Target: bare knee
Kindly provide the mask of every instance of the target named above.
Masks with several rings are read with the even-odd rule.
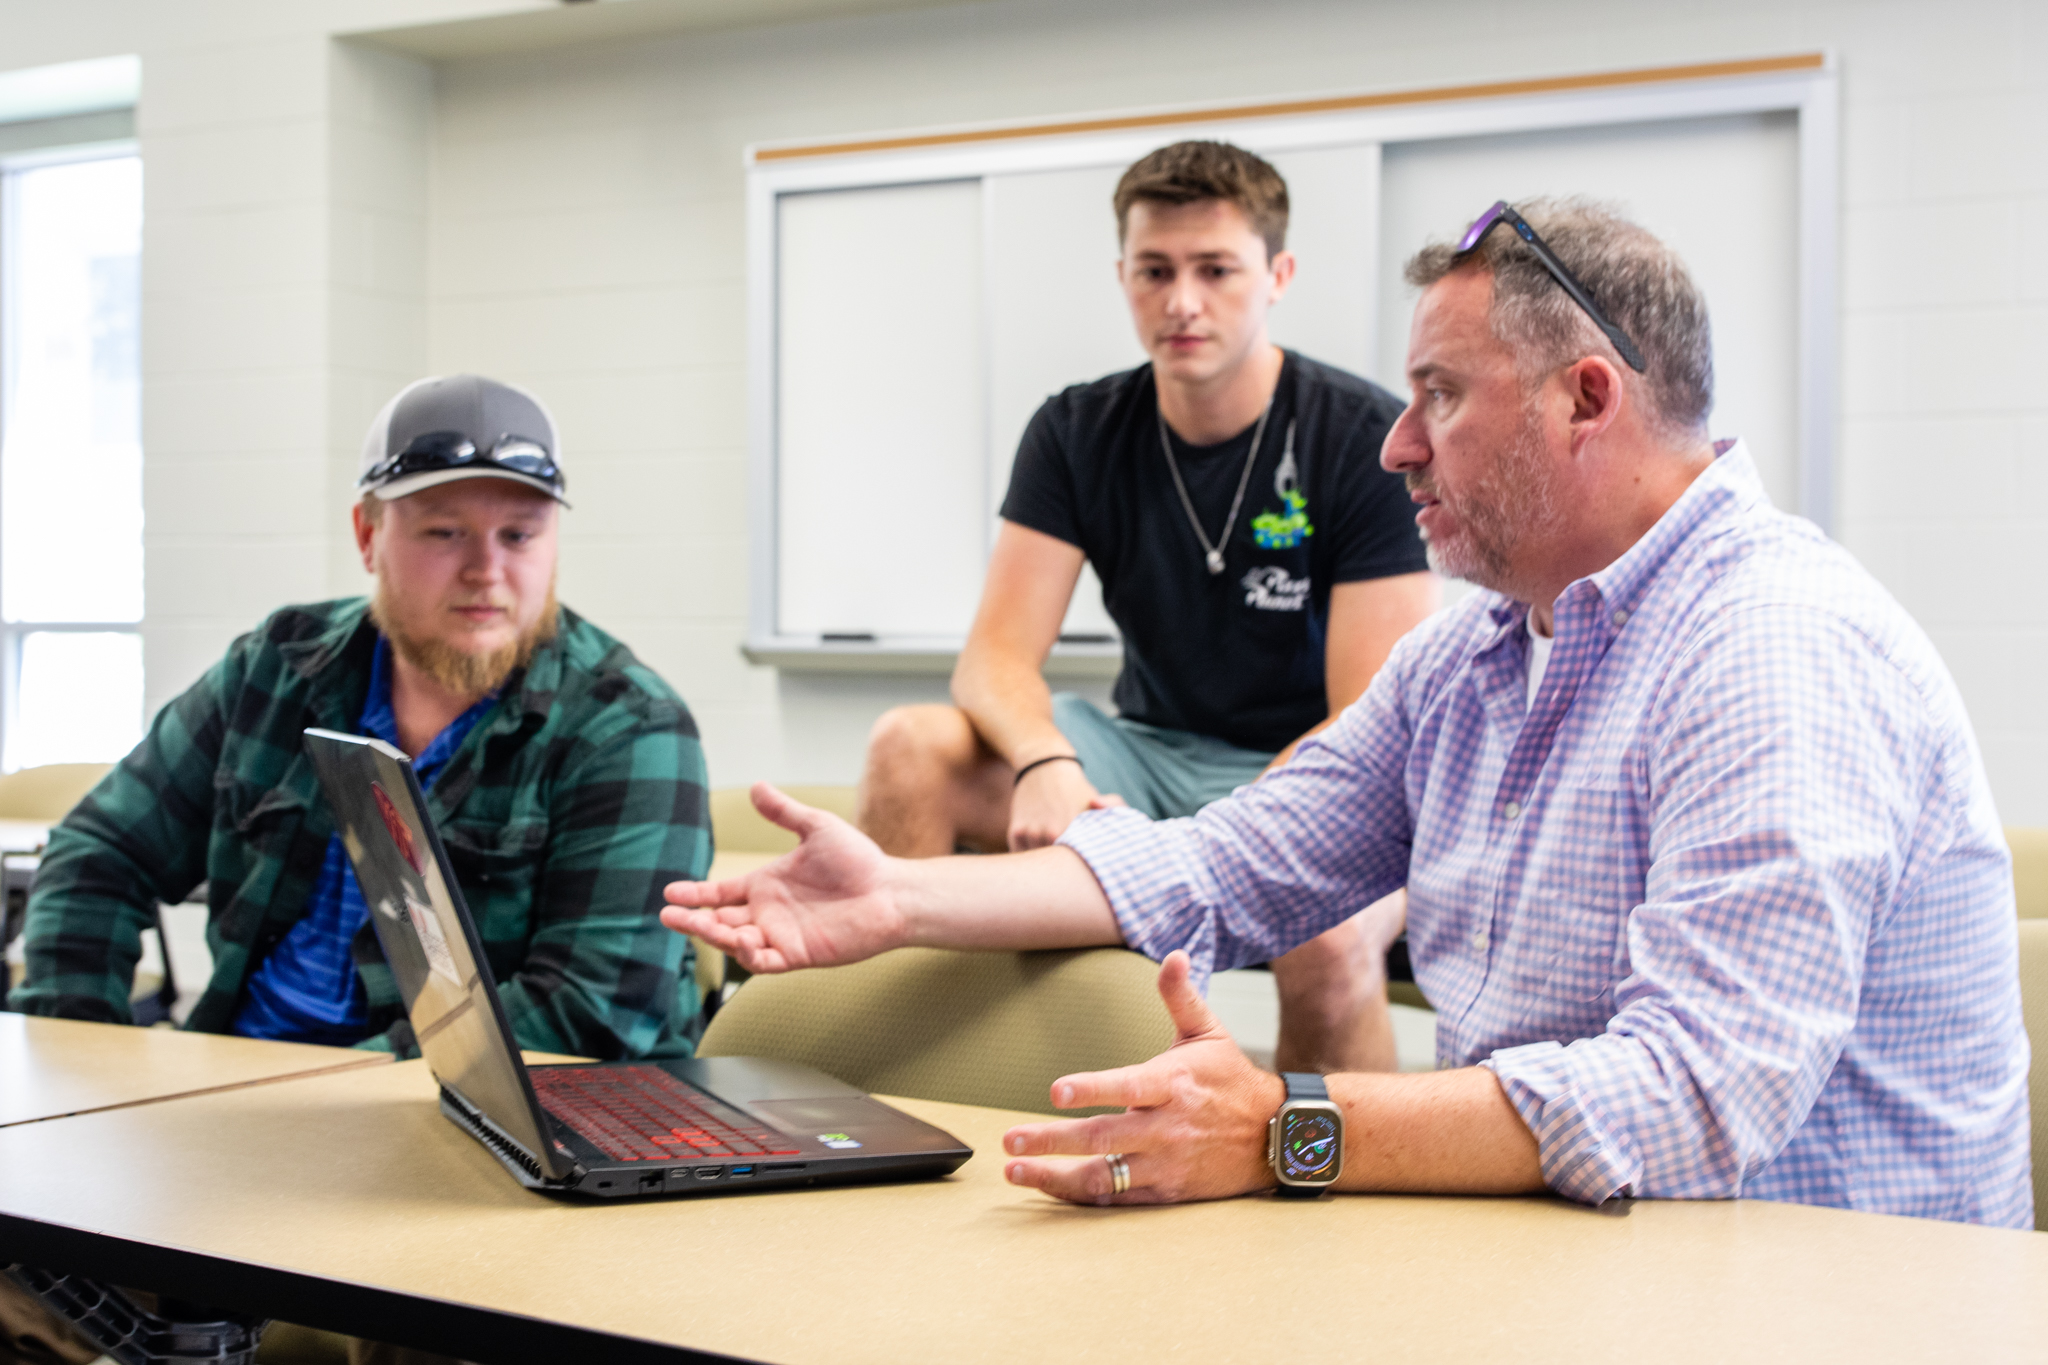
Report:
[[[951,853],[962,839],[979,841],[990,819],[978,772],[992,763],[965,714],[947,705],[921,705],[895,708],[880,717],[872,730],[858,798],[858,823],[888,854],[922,857]]]
[[[890,786],[911,782],[923,787],[974,765],[979,741],[964,713],[951,706],[928,704],[896,707],[880,716],[871,730],[866,757],[866,783]]]
[[[1303,1002],[1324,1001],[1324,1007],[1341,1013],[1351,1008],[1353,1001],[1378,997],[1384,990],[1384,962],[1387,951],[1404,926],[1406,903],[1404,891],[1396,891],[1330,930],[1274,960],[1272,967],[1281,994]]]

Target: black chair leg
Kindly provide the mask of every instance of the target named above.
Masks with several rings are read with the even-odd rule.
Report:
[[[34,1267],[17,1264],[6,1267],[6,1275],[83,1334],[101,1352],[125,1365],[253,1365],[265,1320],[171,1299],[161,1299],[154,1310],[144,1308],[121,1289],[80,1276],[56,1274]]]
[[[154,928],[158,938],[162,965],[162,978],[158,989],[151,995],[131,1002],[131,1010],[134,1023],[139,1026],[148,1027],[160,1022],[172,1021],[174,1008],[179,997],[162,907],[158,906],[155,913]]]

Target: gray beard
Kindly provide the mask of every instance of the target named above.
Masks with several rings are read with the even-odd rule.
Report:
[[[1536,531],[1546,531],[1555,525],[1559,517],[1556,475],[1544,452],[1533,409],[1525,410],[1523,427],[1501,452],[1494,471],[1462,494],[1454,511],[1462,524],[1460,537],[1448,545],[1425,541],[1427,561],[1433,572],[1498,592],[1509,592],[1514,551]],[[1412,475],[1408,483],[1412,492],[1419,485]]]

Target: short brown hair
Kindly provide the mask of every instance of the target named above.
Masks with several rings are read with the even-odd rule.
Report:
[[[1213,141],[1182,141],[1155,150],[1131,165],[1120,179],[1113,198],[1120,244],[1125,237],[1130,207],[1140,200],[1176,206],[1206,200],[1222,200],[1236,205],[1265,243],[1269,261],[1284,249],[1289,213],[1287,184],[1274,167],[1256,155],[1232,145]]]
[[[1677,254],[1657,237],[1608,206],[1583,198],[1525,200],[1516,207],[1618,327],[1635,342],[1648,366],[1640,377],[1624,365],[1624,382],[1638,391],[1652,425],[1670,436],[1703,435],[1713,404],[1714,383],[1711,332],[1706,302]],[[1424,290],[1459,268],[1473,265],[1492,274],[1491,331],[1516,353],[1516,367],[1526,386],[1586,355],[1615,355],[1610,342],[1557,283],[1533,250],[1512,231],[1499,227],[1468,253],[1442,242],[1426,246],[1406,263],[1406,282]]]

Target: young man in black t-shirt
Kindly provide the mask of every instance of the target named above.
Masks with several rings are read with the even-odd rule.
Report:
[[[1227,144],[1188,141],[1157,150],[1128,169],[1113,201],[1124,254],[1117,267],[1149,365],[1065,390],[1038,411],[1022,439],[976,619],[952,679],[953,706],[899,707],[877,723],[861,788],[861,826],[888,854],[944,855],[960,844],[992,850],[1048,845],[1089,806],[1120,799],[1157,818],[1187,815],[1281,762],[1362,693],[1396,641],[1437,604],[1404,484],[1378,467],[1380,445],[1403,403],[1367,381],[1273,346],[1266,321],[1296,270],[1285,244],[1287,187],[1270,164]],[[1273,964],[1283,1007],[1278,1063],[1288,1070],[1387,1069],[1394,1064],[1381,957],[1401,919],[1397,896]],[[1085,561],[1094,566],[1125,645],[1113,719],[1078,697],[1051,694],[1041,675]]]

